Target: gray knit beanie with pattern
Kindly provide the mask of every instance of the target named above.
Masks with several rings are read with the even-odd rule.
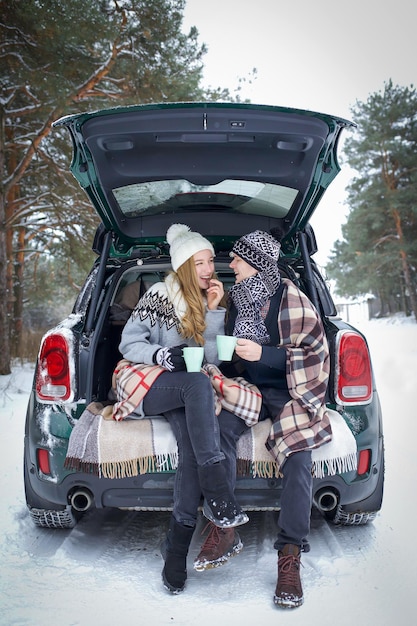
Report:
[[[257,230],[241,237],[233,246],[232,252],[241,258],[258,271],[268,273],[273,267],[276,271],[277,263],[279,258],[281,245],[273,236],[263,231]]]

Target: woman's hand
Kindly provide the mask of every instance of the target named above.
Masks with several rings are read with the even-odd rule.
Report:
[[[248,361],[259,361],[261,357],[262,353],[262,346],[251,340],[240,338],[238,338],[237,343],[235,349],[236,354],[241,358]]]
[[[217,308],[224,295],[224,289],[223,285],[220,280],[215,279],[211,279],[209,286],[206,292],[207,296],[207,305],[208,309],[213,310]]]

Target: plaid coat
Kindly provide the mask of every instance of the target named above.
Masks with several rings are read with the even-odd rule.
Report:
[[[272,427],[266,443],[267,448],[280,467],[284,464],[285,460],[289,454],[301,450],[317,448],[331,439],[331,429],[329,417],[324,404],[329,375],[330,361],[327,341],[321,320],[316,310],[307,297],[290,280],[282,279],[284,287],[277,318],[280,341],[279,346],[286,349],[286,379],[291,399],[274,414],[272,406],[268,407],[274,416]],[[266,396],[263,400],[268,403]]]

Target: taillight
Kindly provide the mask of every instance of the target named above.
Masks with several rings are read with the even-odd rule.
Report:
[[[51,475],[49,457],[49,453],[46,449],[39,448],[37,451],[38,466],[40,471],[44,474],[47,475]]]
[[[361,450],[359,454],[357,472],[358,475],[362,475],[366,474],[370,471],[371,455],[371,450],[369,449],[364,449],[366,450]]]
[[[52,402],[69,400],[72,395],[71,385],[70,364],[70,344],[64,335],[59,333],[53,333],[46,336],[41,347],[38,362],[38,366],[36,384],[36,392],[39,400]]]
[[[372,377],[370,357],[367,345],[362,336],[353,331],[342,331],[338,336],[336,351],[336,380],[335,388],[336,400],[341,404],[351,403],[358,404],[364,404],[369,403],[372,397]]]

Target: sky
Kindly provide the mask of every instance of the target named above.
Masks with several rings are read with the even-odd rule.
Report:
[[[250,85],[248,81],[242,83],[241,98],[249,98],[252,103],[293,107],[327,113],[352,120],[352,108],[356,102],[365,102],[370,94],[383,91],[384,84],[391,79],[396,86],[417,85],[417,41],[414,14],[414,0],[399,0],[385,3],[375,0],[324,1],[317,3],[307,0],[292,2],[277,0],[257,0],[253,2],[242,0],[187,0],[184,14],[183,29],[186,33],[192,25],[199,31],[199,41],[206,44],[208,51],[204,58],[204,86],[227,87],[232,94],[239,84],[239,78],[248,78],[253,68],[257,68],[257,78]],[[330,186],[312,220],[321,252],[315,258],[319,263],[324,264],[334,241],[341,236],[340,226],[345,220],[348,212],[345,189],[355,172],[345,168]]]

